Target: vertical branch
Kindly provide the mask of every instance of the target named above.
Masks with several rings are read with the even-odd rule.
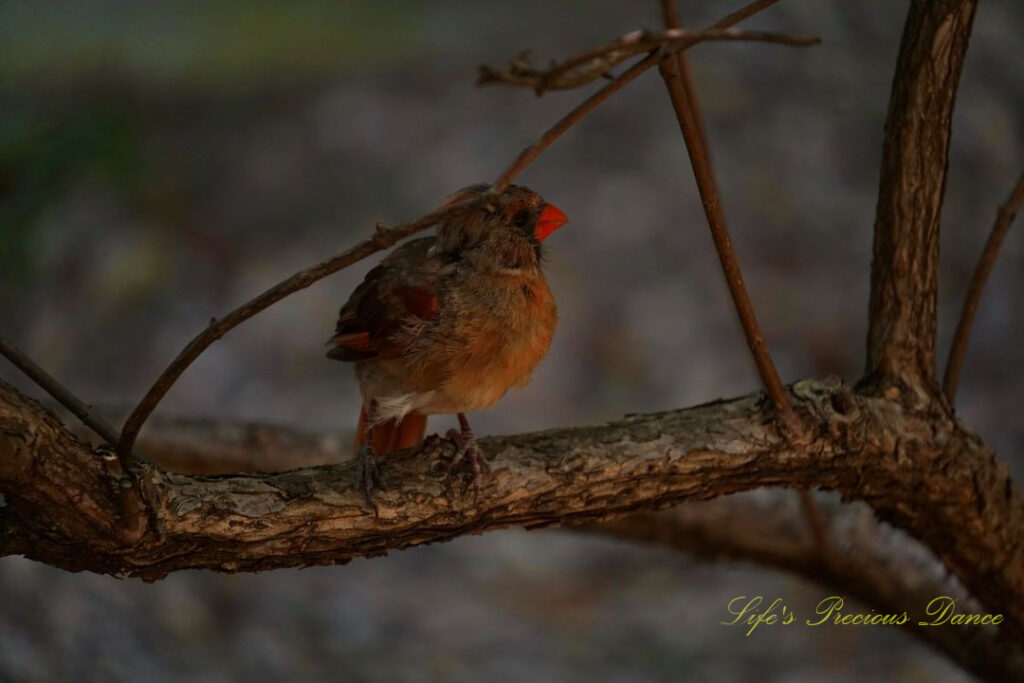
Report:
[[[960,74],[968,44],[977,0],[912,0],[903,32],[887,117],[874,233],[866,372],[876,380],[895,380],[935,395],[935,348],[939,223],[944,194],[952,116]]]
[[[953,404],[974,318],[986,283],[993,267],[1001,245],[1017,213],[1024,201],[1024,173],[1022,173],[1006,201],[1000,206],[993,227],[974,271],[964,303],[951,347],[943,381],[943,390],[948,401]]]
[[[749,347],[765,387],[778,413],[787,423],[792,424],[794,419],[788,397],[777,372],[756,318],[729,235],[721,205],[693,86],[685,56],[680,51],[663,59],[658,66],[668,91],[681,128],[706,216],[727,283]],[[679,20],[672,0],[662,0],[663,15],[668,28],[679,28]]]

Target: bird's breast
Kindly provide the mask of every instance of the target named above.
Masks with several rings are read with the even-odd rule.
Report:
[[[432,412],[464,412],[490,406],[499,400],[510,387],[526,385],[533,370],[549,350],[557,321],[556,303],[543,277],[527,278],[500,278],[455,305],[450,319],[442,320],[436,331],[442,336],[449,353],[444,362],[448,370],[436,398],[439,404]]]

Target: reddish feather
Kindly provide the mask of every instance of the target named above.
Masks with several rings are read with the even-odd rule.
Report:
[[[392,334],[402,321],[393,319],[379,298],[370,296],[364,299],[353,315],[346,316],[339,320],[335,335],[331,340],[335,348],[328,356],[341,360],[362,360],[375,357],[397,357],[403,350],[388,342]],[[413,286],[401,286],[393,289],[392,293],[401,303],[407,313],[426,321],[435,320],[440,310],[440,300],[425,288]]]
[[[421,319],[429,321],[435,319],[440,309],[440,303],[438,298],[425,288],[413,286],[402,286],[395,288],[394,293],[404,304],[408,312]]]
[[[409,413],[401,421],[391,420],[375,425],[372,431],[372,447],[376,455],[382,455],[394,451],[418,446],[425,436],[427,423],[427,416],[416,413]],[[364,405],[360,412],[356,435],[355,446],[357,451],[365,441],[368,416]]]

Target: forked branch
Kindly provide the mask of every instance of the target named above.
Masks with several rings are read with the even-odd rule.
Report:
[[[506,69],[500,70],[484,65],[479,68],[478,85],[498,84],[533,88],[539,96],[546,91],[577,88],[603,77],[611,77],[611,70],[624,61],[639,54],[659,50],[664,54],[677,54],[699,43],[709,41],[755,41],[802,47],[818,44],[821,39],[811,35],[732,29],[707,29],[699,31],[689,31],[678,28],[671,28],[658,34],[640,30],[629,33],[614,41],[552,64],[546,69],[537,68],[530,63],[528,53],[522,53],[510,61]]]

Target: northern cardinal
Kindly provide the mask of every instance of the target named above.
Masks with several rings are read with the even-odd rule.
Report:
[[[436,227],[436,235],[405,242],[371,270],[342,307],[327,357],[354,363],[363,399],[356,439],[367,503],[374,507],[373,490],[377,478],[375,456],[422,443],[428,414],[457,414],[461,430],[447,433],[458,446],[452,464],[468,458],[478,490],[482,471],[488,470],[464,413],[494,405],[510,387],[527,384],[534,366],[547,354],[557,321],[556,304],[541,269],[541,243],[567,221],[565,214],[526,187],[511,185],[491,202]],[[487,185],[473,185],[448,196],[440,208],[474,198],[487,191]]]

